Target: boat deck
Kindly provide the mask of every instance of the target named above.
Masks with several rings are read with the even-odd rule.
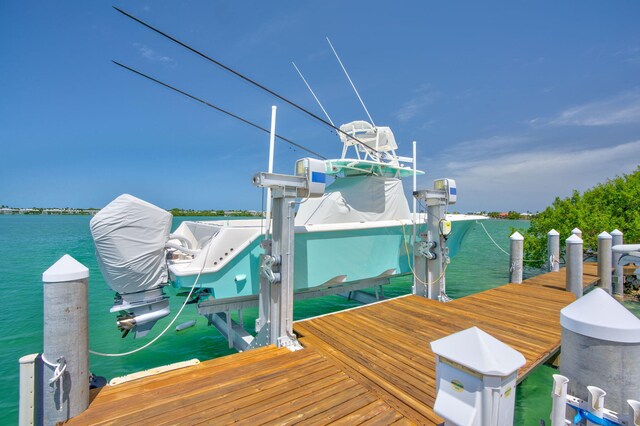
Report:
[[[68,424],[223,424],[236,423],[256,425],[261,424],[439,424],[442,420],[433,411],[435,396],[435,358],[428,343],[475,325],[522,353],[527,363],[518,371],[518,381],[522,379],[534,368],[559,351],[561,335],[559,311],[574,300],[573,294],[564,291],[563,271],[535,277],[520,284],[510,284],[445,303],[410,295],[340,312],[297,322],[293,327],[305,349],[294,353],[271,346],[203,362],[198,365],[92,391],[92,401],[87,411],[70,420]],[[598,278],[585,266],[585,285],[592,285]]]

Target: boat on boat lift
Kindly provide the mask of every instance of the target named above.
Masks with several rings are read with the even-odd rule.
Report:
[[[300,203],[295,218],[295,242],[294,289],[299,291],[380,276],[389,276],[409,273],[412,254],[414,220],[424,230],[425,215],[412,215],[405,193],[402,179],[414,175],[414,169],[402,163],[396,153],[397,145],[391,129],[387,127],[374,127],[366,121],[356,121],[341,126],[342,130],[363,142],[365,148],[343,134],[339,136],[344,145],[341,158],[325,161],[325,175],[334,177],[321,198],[308,198]],[[261,246],[267,227],[264,219],[245,219],[241,220],[184,221],[172,234],[174,246],[169,256],[168,269],[171,284],[176,288],[189,289],[198,277],[198,288],[207,290],[211,297],[218,299],[257,294],[259,289],[259,257],[263,250]],[[453,256],[457,250],[465,234],[478,217],[467,215],[447,215],[453,226],[448,243]],[[351,147],[355,149],[355,157],[347,157]],[[381,155],[374,156],[365,147],[370,147]],[[424,174],[416,169],[415,174]]]
[[[356,121],[341,126],[342,157],[318,162],[325,167],[316,174],[323,186],[333,176],[321,197],[304,199],[299,204],[295,219],[294,291],[302,292],[325,287],[341,286],[371,278],[401,275],[411,271],[414,238],[426,229],[426,215],[410,211],[402,179],[411,176],[415,176],[424,172],[415,169],[415,158],[396,155],[397,143],[389,127],[375,127],[366,121]],[[108,284],[116,293],[116,299],[111,311],[120,313],[117,326],[126,334],[131,329],[137,337],[144,336],[157,320],[169,314],[169,302],[162,289],[168,284],[179,290],[194,292],[200,300],[233,300],[247,296],[257,296],[260,288],[260,255],[264,253],[262,243],[269,235],[269,220],[264,219],[185,221],[170,233],[171,214],[159,208],[126,194],[119,197],[93,217],[91,227],[100,267]],[[475,221],[486,217],[470,215],[446,215],[453,227],[448,236],[449,257],[455,255],[466,233]],[[449,189],[455,196],[455,186]]]

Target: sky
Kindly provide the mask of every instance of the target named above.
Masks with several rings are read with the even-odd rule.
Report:
[[[18,207],[102,207],[122,193],[129,193],[164,208],[209,209],[262,209],[262,192],[251,185],[252,174],[268,169],[268,135],[112,64],[116,60],[267,128],[273,104],[277,106],[277,133],[330,158],[339,158],[342,146],[333,130],[115,11],[115,5],[319,115],[323,113],[290,63],[296,63],[336,124],[367,118],[324,37],[330,37],[376,124],[391,127],[399,144],[399,155],[411,156],[411,141],[418,141],[418,167],[426,172],[417,182],[420,188],[429,188],[435,178],[454,178],[458,187],[457,211],[540,211],[559,198],[636,169],[640,163],[640,7],[639,1],[401,1],[243,1],[75,1],[53,2],[0,0],[0,204]],[[278,141],[276,145],[275,172],[292,174],[294,161],[308,154]]]

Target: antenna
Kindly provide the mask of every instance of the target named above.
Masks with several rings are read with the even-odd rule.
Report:
[[[335,126],[334,122],[332,120],[327,112],[317,97],[312,89],[299,69],[293,61],[292,60],[292,64],[304,82],[314,98],[331,124]]]
[[[374,122],[359,93],[351,79],[348,73],[330,40],[327,36],[326,38],[332,50],[349,81],[358,98],[366,113],[372,125],[376,127]]]

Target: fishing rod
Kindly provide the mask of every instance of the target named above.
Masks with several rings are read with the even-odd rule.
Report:
[[[273,91],[263,85],[233,69],[182,42],[136,17],[115,6],[112,6],[116,11],[148,28],[214,64],[233,74],[247,82],[261,89],[301,111],[313,118],[330,127],[336,131],[344,135],[349,139],[353,140],[357,143],[367,152],[372,156],[380,158],[385,157],[380,152],[370,147],[363,142],[313,113]]]
[[[147,79],[183,95],[236,119],[262,131],[270,135],[270,131],[250,121],[239,116],[214,105],[204,100],[179,89],[143,73],[116,61],[111,61],[115,64],[123,68]],[[327,158],[305,147],[277,134],[274,136],[291,145],[307,152],[324,160],[328,159]]]

